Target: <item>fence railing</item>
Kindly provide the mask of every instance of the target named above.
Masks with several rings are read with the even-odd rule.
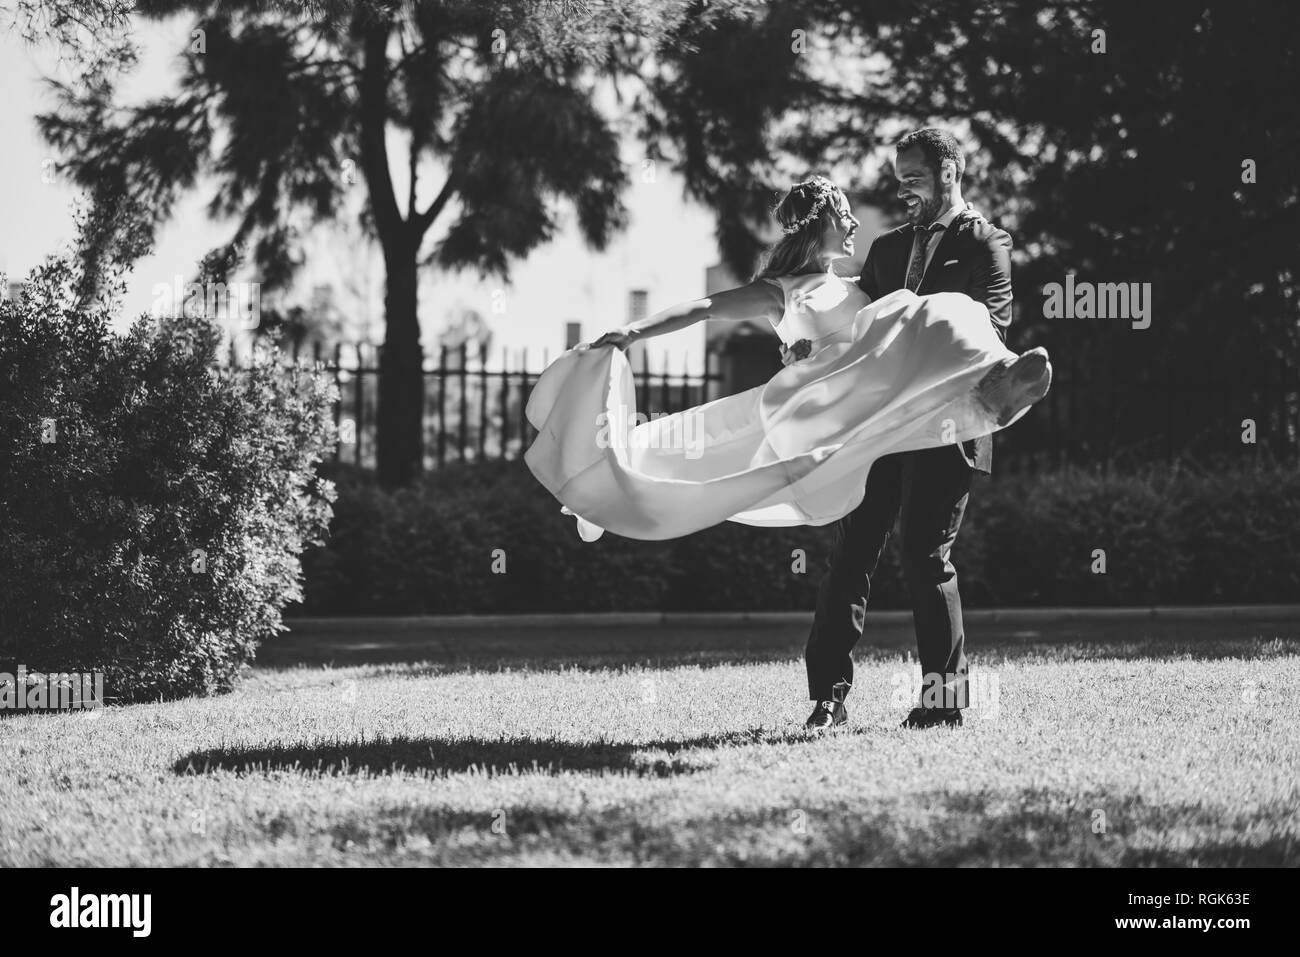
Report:
[[[451,462],[518,458],[537,435],[525,415],[528,398],[549,357],[544,355],[540,365],[530,367],[526,350],[512,355],[506,349],[492,354],[486,349],[465,346],[439,349],[424,360],[424,444],[426,468],[436,468]],[[336,344],[325,349],[317,342],[310,347],[282,350],[286,362],[311,361],[335,382],[339,397],[333,416],[341,438],[334,455],[335,460],[375,468],[379,373],[379,348]],[[722,379],[714,364],[702,372],[670,371],[670,362],[653,368],[647,355],[632,363],[639,411],[651,415],[681,411],[717,397]],[[246,361],[232,346],[226,361],[235,367]]]
[[[1300,462],[1300,382],[1130,381],[1084,377],[1069,367],[1058,370],[1050,393],[1032,412],[994,440],[997,472],[1035,471],[1065,464],[1092,465],[1162,461],[1177,456],[1220,458],[1263,454],[1281,462]],[[426,468],[437,468],[451,462],[519,458],[537,434],[524,416],[528,398],[547,360],[530,369],[527,353],[498,352],[494,363],[486,349],[442,347],[424,359],[424,444]],[[370,346],[316,346],[284,352],[286,361],[309,359],[334,380],[340,395],[333,414],[341,435],[334,459],[372,469],[375,463],[379,371],[378,350]],[[671,362],[655,366],[644,356],[633,363],[638,410],[648,415],[676,412],[722,396],[724,377],[718,356],[710,356],[706,370],[670,372]],[[228,363],[242,363],[232,348]]]

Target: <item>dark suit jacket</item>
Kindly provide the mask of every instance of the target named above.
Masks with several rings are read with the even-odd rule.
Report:
[[[939,241],[917,291],[919,295],[941,292],[962,292],[987,306],[996,330],[1003,342],[1012,316],[1012,291],[1010,279],[1010,252],[1013,244],[1008,233],[968,209],[956,216]],[[871,244],[858,285],[874,300],[903,287],[914,239],[914,226],[906,224],[880,236]],[[991,471],[992,436],[984,436],[958,445],[958,451],[970,467],[986,473]]]

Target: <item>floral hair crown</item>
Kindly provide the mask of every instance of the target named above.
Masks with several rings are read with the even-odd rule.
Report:
[[[792,190],[804,187],[811,188],[815,197],[812,207],[805,216],[783,228],[783,234],[790,235],[800,231],[816,219],[825,205],[835,192],[835,187],[829,181],[819,177],[795,184]]]

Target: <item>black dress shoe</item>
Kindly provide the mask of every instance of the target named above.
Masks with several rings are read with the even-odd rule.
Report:
[[[926,728],[940,725],[951,726],[961,726],[963,722],[961,710],[955,708],[948,709],[915,707],[902,723],[901,728]]]
[[[818,701],[812,713],[805,723],[805,728],[809,730],[821,731],[843,724],[847,721],[847,710],[841,702],[827,701]]]
[[[805,729],[820,731],[844,724],[847,720],[847,711],[844,701],[850,688],[849,681],[840,681],[833,686],[831,699],[818,701],[812,713],[805,723]]]

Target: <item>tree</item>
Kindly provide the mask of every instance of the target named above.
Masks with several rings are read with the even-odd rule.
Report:
[[[999,3],[962,6],[957,13],[909,10],[900,28],[872,43],[895,63],[894,84],[913,95],[907,107],[919,120],[929,115],[967,117],[986,162],[983,179],[996,204],[1009,212],[1023,250],[1021,327],[1054,344],[1082,378],[1188,383],[1181,391],[1135,391],[1132,402],[1098,417],[1099,445],[1139,447],[1165,431],[1181,447],[1194,447],[1203,432],[1235,437],[1241,420],[1277,406],[1265,392],[1277,380],[1297,381],[1300,337],[1293,237],[1300,226],[1300,182],[1293,159],[1300,147],[1300,118],[1293,92],[1300,83],[1300,54],[1293,12],[1258,0],[1132,3],[1106,0],[1098,3]],[[1126,324],[1052,322],[1043,318],[1041,287],[1071,271],[1095,281],[1152,283],[1151,327],[1136,332]],[[1243,165],[1248,158],[1266,173],[1246,183]],[[1220,382],[1248,386],[1235,400],[1216,387]]]
[[[144,16],[195,15],[199,26],[180,92],[125,111],[113,102],[111,71],[95,70],[82,88],[60,87],[66,108],[40,121],[76,176],[103,203],[129,199],[162,220],[179,192],[209,174],[220,182],[212,210],[240,218],[234,242],[251,244],[263,283],[286,282],[295,267],[295,229],[338,216],[353,173],[367,196],[365,223],[381,245],[386,272],[386,327],[379,410],[380,475],[388,485],[407,482],[420,467],[421,355],[415,307],[419,271],[468,267],[506,275],[511,262],[552,237],[567,206],[595,247],[624,224],[619,134],[630,128],[642,137],[648,157],[681,172],[689,195],[716,211],[723,259],[737,276],[753,269],[779,183],[816,170],[834,172],[857,197],[892,205],[886,148],[903,128],[938,122],[958,128],[971,144],[970,192],[982,208],[1011,229],[1017,240],[1017,343],[1044,342],[1077,366],[1131,378],[1181,377],[1190,382],[1295,377],[1300,338],[1291,237],[1300,223],[1300,188],[1293,163],[1300,132],[1293,92],[1300,77],[1292,13],[1264,0],[1095,0],[969,0],[925,8],[906,0],[734,0],[723,2],[456,0],[301,5],[297,17],[250,0],[222,4],[153,0],[139,6]],[[1161,312],[1149,330],[1132,334],[1044,321],[1037,288],[1068,271],[1107,282],[1152,282]],[[1214,410],[1217,392],[1196,388],[1181,407],[1134,406],[1106,425],[1138,441],[1171,421],[1190,430]],[[615,124],[593,103],[613,89],[632,125]],[[403,142],[405,185],[388,147]],[[55,11],[76,8],[72,0],[47,0]],[[115,0],[88,0],[89,7],[113,10]]]
[[[218,184],[209,210],[238,220],[230,249],[252,248],[260,280],[269,287],[287,283],[296,269],[296,234],[339,213],[354,179],[366,190],[366,222],[382,248],[386,274],[386,331],[381,360],[377,434],[379,477],[388,486],[408,483],[422,463],[423,358],[416,313],[419,270],[473,268],[505,276],[511,262],[552,237],[560,226],[562,205],[572,209],[586,241],[599,249],[626,220],[620,196],[627,181],[617,128],[593,103],[597,90],[617,76],[636,76],[661,42],[680,43],[684,25],[698,32],[729,12],[756,5],[742,0],[704,4],[622,0],[602,3],[460,0],[266,5],[256,1],[147,0],[137,6],[139,15],[161,19],[182,13],[196,17],[179,92],[130,107],[116,101],[113,74],[102,71],[83,85],[56,83],[62,108],[38,119],[43,135],[62,152],[66,171],[102,204],[129,198],[158,224],[168,217],[179,194],[211,176]],[[403,196],[389,145],[403,142]],[[435,174],[437,188],[424,191],[424,180]]]
[[[682,157],[698,196],[732,224],[730,268],[743,275],[757,243],[743,235],[756,221],[753,183],[776,160],[796,176],[809,169],[838,170],[849,189],[889,210],[896,203],[887,147],[902,131],[931,123],[961,130],[971,146],[967,193],[1015,236],[1017,316],[1013,343],[1049,345],[1067,378],[1156,383],[1124,407],[1100,410],[1091,439],[1112,449],[1168,433],[1171,447],[1191,447],[1203,432],[1231,437],[1234,421],[1286,406],[1271,392],[1300,376],[1300,291],[1292,239],[1300,228],[1300,113],[1294,92],[1300,85],[1299,14],[1267,0],[1088,0],[985,0],[925,5],[905,0],[802,0],[772,5],[780,11],[746,29],[712,31],[710,41],[730,48],[727,64],[780,65],[780,34],[763,29],[781,22],[803,30],[825,59],[786,91],[796,109],[766,144],[739,145],[727,138],[739,123],[718,124],[746,100],[724,68],[697,59],[673,94],[694,107],[675,114],[699,133],[677,138],[698,147]],[[1054,322],[1043,317],[1042,285],[1071,271],[1096,282],[1151,282],[1155,311],[1150,328],[1135,332],[1126,323]],[[1295,448],[1297,424],[1273,422],[1271,431]],[[1226,397],[1219,383],[1230,383],[1238,398]]]

